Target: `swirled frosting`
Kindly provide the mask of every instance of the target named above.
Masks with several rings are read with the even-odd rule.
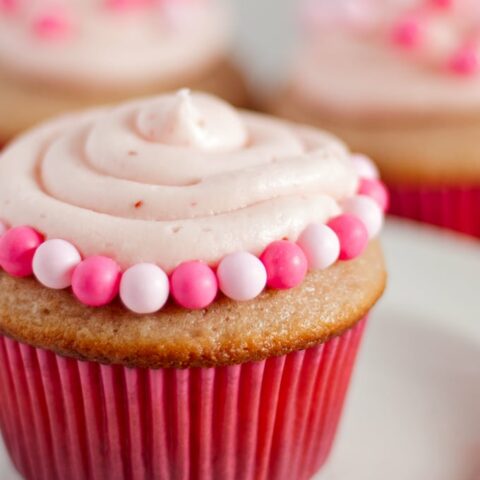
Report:
[[[478,112],[480,105],[480,81],[478,75],[458,75],[451,71],[449,61],[465,52],[465,62],[480,61],[480,4],[475,0],[460,0],[451,4],[450,10],[434,10],[434,0],[310,0],[308,14],[309,22],[304,46],[297,58],[291,82],[293,93],[307,105],[351,118],[389,118],[393,115],[433,116],[444,113],[461,114]],[[408,48],[395,45],[392,39],[392,31],[398,22],[418,21],[422,36],[419,46]]]
[[[61,82],[83,88],[132,88],[157,81],[169,82],[180,76],[201,70],[217,61],[225,52],[228,41],[229,24],[225,9],[215,0],[54,0],[30,1],[10,0],[3,7],[0,1],[0,65],[3,71],[55,84]]]
[[[181,262],[194,259],[214,264],[229,252],[246,251],[259,255],[270,242],[285,238],[295,240],[310,222],[323,222],[340,213],[339,202],[355,193],[358,185],[357,175],[347,150],[332,137],[305,127],[299,127],[260,115],[236,111],[222,101],[207,95],[183,92],[125,104],[111,109],[97,110],[58,119],[26,134],[14,143],[3,153],[0,163],[0,218],[12,226],[29,225],[46,234],[48,238],[61,238],[74,243],[85,256],[102,254],[114,258],[125,268],[138,262],[154,262],[169,272]]]

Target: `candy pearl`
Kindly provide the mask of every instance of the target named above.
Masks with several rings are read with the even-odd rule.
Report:
[[[120,285],[120,297],[125,306],[130,310],[139,314],[149,314],[159,311],[165,304],[169,295],[169,281],[165,272],[159,267],[153,264],[145,263],[132,266],[124,272]]]
[[[362,195],[359,195],[346,199],[342,204],[344,212],[354,215],[360,219],[365,226],[368,232],[369,239],[375,238],[381,231],[383,224],[383,213],[378,204],[372,198]]]
[[[0,0],[0,12],[11,13],[15,12],[17,10],[18,4],[18,0]]]
[[[33,31],[38,38],[45,40],[59,40],[65,38],[70,31],[71,26],[65,12],[59,9],[44,13],[35,18],[32,25]]]
[[[321,224],[311,224],[306,228],[298,239],[297,244],[301,247],[307,258],[310,270],[319,270],[326,269],[337,261],[340,253],[340,243],[338,238],[334,231],[328,226]]]
[[[250,300],[258,296],[266,286],[267,276],[266,270],[262,262],[255,256],[247,252],[238,252],[226,256],[220,263],[217,272],[220,290],[228,297],[237,301],[245,301]]]
[[[120,269],[116,262],[109,258],[101,256],[94,256],[86,259],[79,264],[75,269],[72,278],[72,288],[74,293],[78,300],[88,306],[97,307],[105,305],[111,302],[118,294],[121,275]]]
[[[265,250],[260,258],[266,268],[267,274],[267,284],[270,288],[281,289],[287,289],[295,287],[301,283],[305,277],[308,269],[308,264],[306,256],[300,247],[292,242],[283,240],[271,243]]]
[[[388,210],[389,204],[389,193],[385,185],[381,181],[374,179],[362,178],[359,185],[358,194],[367,196],[373,199],[380,207],[384,212]]]
[[[410,49],[418,47],[422,39],[422,23],[420,19],[416,17],[408,17],[402,19],[393,27],[392,34],[392,41],[400,47]]]
[[[56,289],[63,289],[71,286],[73,272],[76,267],[81,261],[81,257],[77,249],[70,243],[64,240],[58,239],[48,240],[38,247],[33,258],[33,272],[40,283],[49,288]]]
[[[351,156],[352,162],[357,173],[359,177],[363,178],[374,179],[378,179],[380,175],[378,169],[371,159],[366,156],[362,154],[355,154]]]
[[[170,286],[172,294],[175,300],[179,305],[189,309],[201,309],[206,307],[211,304],[217,295],[218,287],[217,279],[212,269],[207,265],[198,261],[191,261],[180,264],[174,271],[171,277]]]
[[[14,276],[23,277],[30,276],[33,272],[32,265],[32,261],[35,251],[43,241],[43,236],[35,230],[29,227],[24,226],[13,228],[6,232],[0,239],[0,264],[7,273]]]
[[[430,2],[431,6],[437,9],[447,10],[453,7],[453,0],[430,0]]]
[[[338,236],[340,243],[340,260],[350,260],[356,258],[364,252],[368,244],[368,233],[367,229],[360,219],[353,215],[349,214],[343,214],[332,219],[328,224],[328,225]]]
[[[6,233],[8,229],[6,225],[6,224],[1,221],[0,222],[0,237],[4,235]]]
[[[150,6],[154,4],[154,0],[106,0],[105,4],[108,9],[116,11],[122,11],[132,9],[145,7]]]
[[[450,60],[449,67],[454,74],[466,76],[470,76],[475,74],[479,71],[480,67],[480,60],[478,52],[475,48],[471,47],[466,47],[461,49],[454,54]]]

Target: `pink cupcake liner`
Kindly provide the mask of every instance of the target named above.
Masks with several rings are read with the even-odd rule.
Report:
[[[480,186],[464,187],[446,187],[442,188],[426,187],[389,185],[391,198],[390,211],[389,213],[450,229],[466,234],[480,238]]]
[[[325,462],[333,442],[358,348],[365,324],[363,320],[343,335],[316,347],[255,363],[213,368],[147,370],[105,365],[66,358],[0,336],[0,424],[6,445],[17,469],[29,480],[123,480],[254,480],[300,480],[310,478]]]

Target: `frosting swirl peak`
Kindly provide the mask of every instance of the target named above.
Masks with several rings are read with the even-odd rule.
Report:
[[[214,264],[227,254],[238,251],[248,251],[258,256],[270,242],[284,238],[295,240],[309,223],[323,222],[340,213],[339,202],[355,193],[359,180],[346,148],[332,137],[309,128],[296,126],[260,115],[237,111],[221,101],[204,94],[180,93],[127,103],[114,108],[91,111],[55,120],[21,137],[4,152],[0,161],[0,218],[11,226],[30,225],[51,238],[62,238],[75,244],[84,256],[105,255],[116,259],[123,268],[142,262],[153,262],[169,272],[182,261],[195,259]]]

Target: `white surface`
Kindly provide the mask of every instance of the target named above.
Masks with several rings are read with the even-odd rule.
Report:
[[[383,237],[390,274],[389,287],[385,296],[370,322],[336,445],[328,464],[317,480],[480,480],[480,296],[478,277],[480,270],[480,243],[402,222],[390,222]],[[19,478],[10,467],[4,450],[0,448],[0,480],[15,480]]]

